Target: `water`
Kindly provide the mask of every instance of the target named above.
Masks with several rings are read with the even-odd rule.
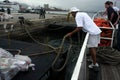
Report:
[[[57,15],[61,14],[66,15],[68,14],[68,11],[48,11],[45,13],[54,14],[59,14]],[[96,12],[85,12],[92,18],[95,13]]]
[[[47,11],[47,13],[54,14],[68,14],[68,12],[66,11]]]

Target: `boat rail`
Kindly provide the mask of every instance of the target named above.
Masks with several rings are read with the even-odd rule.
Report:
[[[86,80],[86,55],[87,51],[86,48],[87,50],[87,45],[89,34],[88,32],[85,37],[85,39],[82,47],[77,61],[72,75],[71,80],[79,80],[80,77],[80,80]]]
[[[109,20],[109,22],[111,26],[111,28],[105,27],[107,26],[101,27],[99,26],[102,31],[102,29],[106,29],[109,30],[107,29],[112,30],[112,37],[111,38],[107,37],[101,37],[101,39],[111,40],[111,46],[110,44],[111,48],[113,45],[113,41],[115,33],[116,28],[115,28],[111,22]],[[104,12],[106,11],[102,10],[100,11],[99,11],[95,14],[93,15],[92,19],[94,20],[96,18],[102,18],[107,19],[107,15],[104,16]]]
[[[93,15],[92,19],[97,18],[95,17],[100,17],[107,18],[105,14],[104,16],[104,12],[106,11],[103,10],[101,10],[99,11]]]

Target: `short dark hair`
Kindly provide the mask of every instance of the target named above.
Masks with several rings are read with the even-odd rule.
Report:
[[[106,1],[105,4],[110,5],[110,1]]]
[[[113,4],[112,0],[111,2],[110,0],[110,4]]]

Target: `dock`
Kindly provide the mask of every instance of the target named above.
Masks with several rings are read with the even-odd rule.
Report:
[[[11,33],[11,36],[21,36],[26,34],[25,28],[26,26],[28,30],[32,33],[48,27],[50,24],[58,23],[62,23],[62,22],[66,21],[66,15],[60,15],[50,14],[46,14],[46,18],[44,19],[39,19],[38,20],[39,16],[38,14],[24,13],[25,14],[21,13],[23,14],[18,13],[20,14],[13,14],[14,16],[15,17],[11,20],[7,22],[6,21],[4,22],[0,22],[0,37],[8,36],[9,33]],[[24,23],[24,25],[21,25],[19,21],[18,17],[23,17],[25,18]],[[11,30],[10,26],[13,25],[13,29]],[[5,30],[7,29],[8,31]]]

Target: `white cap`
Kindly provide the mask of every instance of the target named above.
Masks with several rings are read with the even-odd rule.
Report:
[[[70,10],[70,12],[76,12],[80,10],[76,7],[72,7]]]

